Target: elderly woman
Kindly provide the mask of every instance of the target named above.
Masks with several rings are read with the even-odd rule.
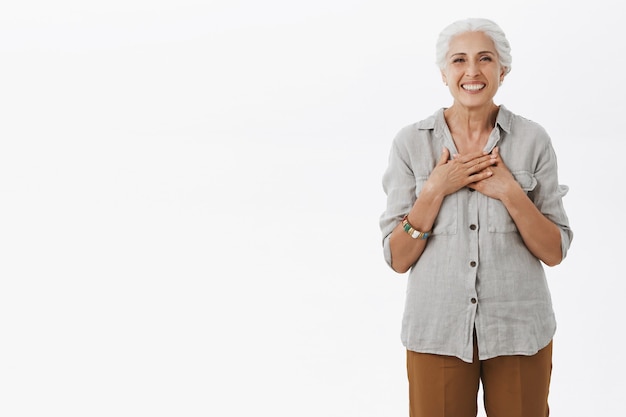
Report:
[[[401,335],[407,354],[411,417],[461,417],[477,415],[477,397],[480,380],[483,385],[485,409],[489,417],[544,417],[549,415],[548,398],[552,361],[552,341],[556,325],[543,265],[555,266],[565,257],[573,236],[561,201],[568,188],[558,184],[556,157],[549,136],[541,126],[493,103],[494,97],[511,67],[510,46],[502,30],[494,22],[483,19],[469,19],[454,23],[443,30],[437,43],[437,60],[443,80],[453,98],[452,106],[437,111],[430,117],[402,129],[394,139],[383,181],[388,204],[380,219],[385,260],[399,274],[410,270]]]

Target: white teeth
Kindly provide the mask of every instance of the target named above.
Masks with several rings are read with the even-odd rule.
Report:
[[[485,85],[483,84],[469,84],[465,85],[462,85],[462,87],[466,90],[472,91],[476,91],[481,89],[485,87]]]

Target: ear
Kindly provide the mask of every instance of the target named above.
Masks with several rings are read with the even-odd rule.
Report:
[[[447,80],[447,78],[443,70],[441,70],[442,81],[443,81],[446,86],[448,85]]]

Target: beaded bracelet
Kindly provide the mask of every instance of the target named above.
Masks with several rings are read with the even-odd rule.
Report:
[[[408,219],[408,215],[407,215],[403,218],[402,222],[402,226],[405,232],[406,232],[414,239],[420,239],[424,240],[428,238],[432,232],[431,231],[427,232],[421,232],[413,228],[413,226],[409,223]]]

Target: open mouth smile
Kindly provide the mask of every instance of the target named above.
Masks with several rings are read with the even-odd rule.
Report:
[[[483,89],[486,85],[484,84],[464,84],[461,86],[464,90],[469,91],[478,91]]]

